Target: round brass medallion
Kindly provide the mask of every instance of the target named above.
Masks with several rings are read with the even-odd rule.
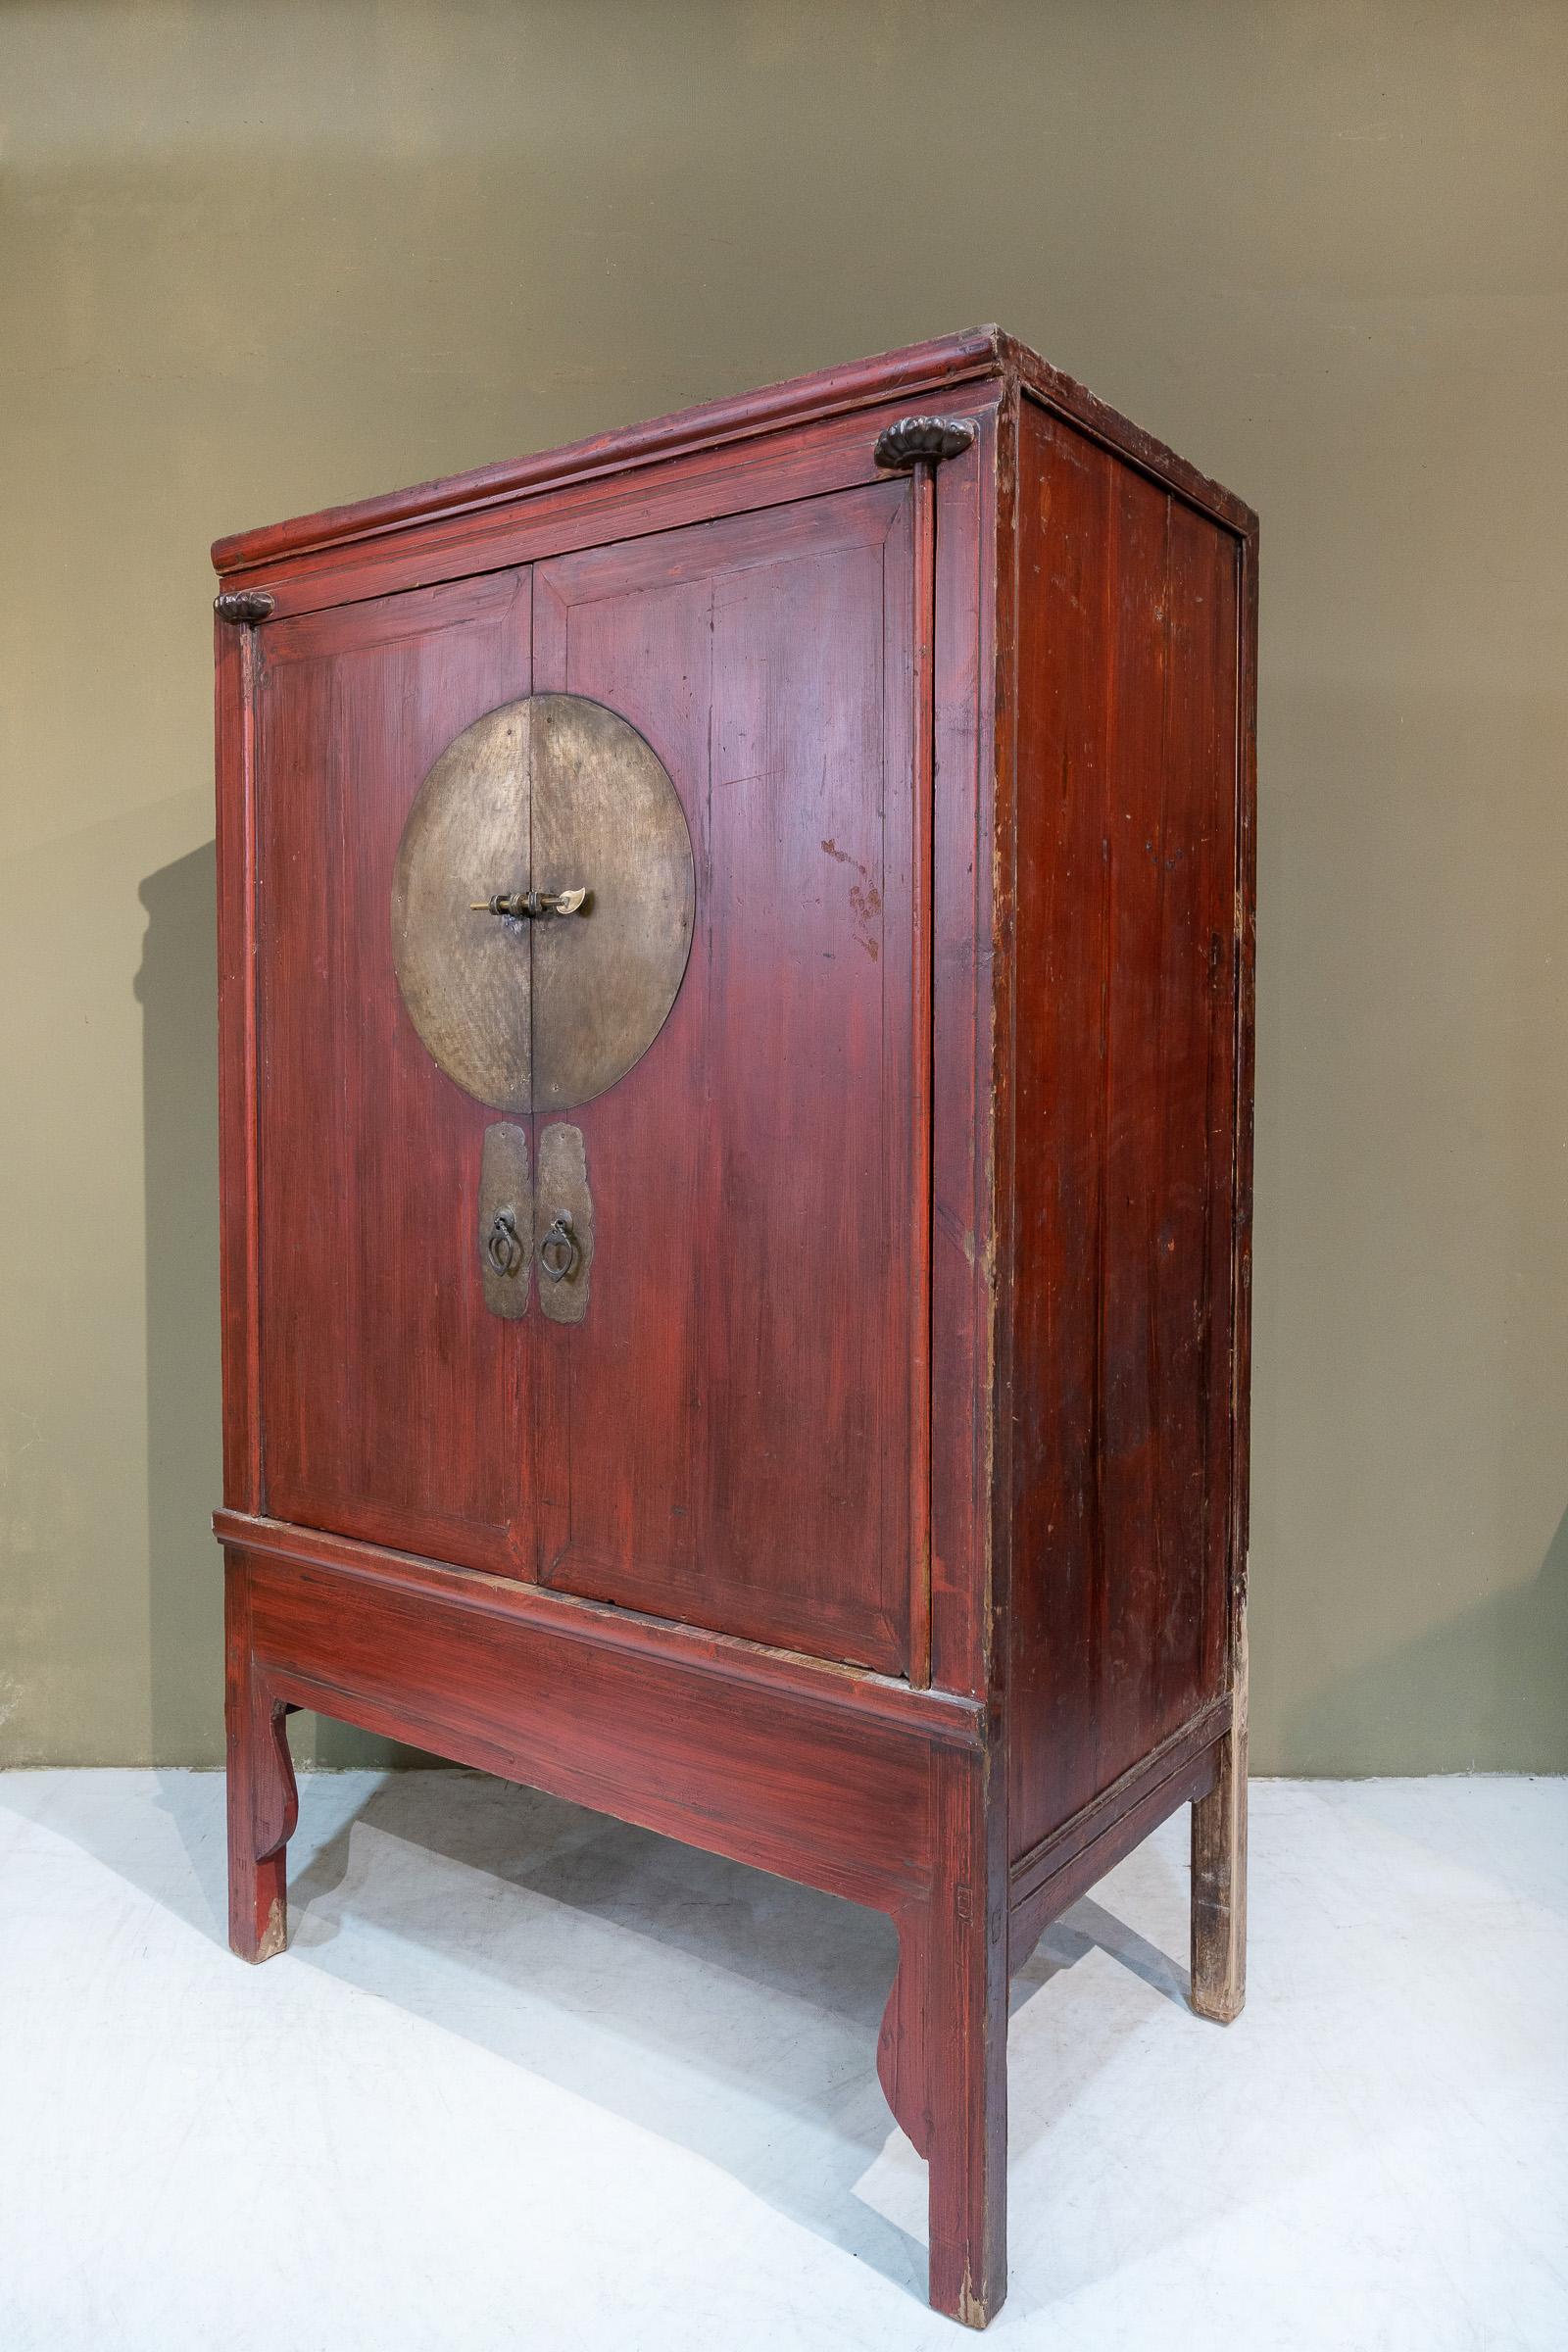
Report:
[[[621,1078],[648,1051],[671,1009],[689,960],[695,903],[695,867],[689,828],[674,785],[652,748],[627,720],[605,706],[575,695],[540,694],[501,706],[467,727],[436,760],[414,802],[400,845],[392,896],[392,951],[400,990],[421,1041],[447,1076],[481,1102],[512,1112],[561,1111],[592,1100]]]

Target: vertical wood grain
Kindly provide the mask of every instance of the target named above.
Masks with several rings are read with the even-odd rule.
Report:
[[[256,662],[254,630],[215,619],[215,688],[219,992],[219,1100],[220,1306],[224,1373],[222,1412],[223,1496],[226,1506],[255,1513],[263,1503],[260,1404],[259,1221],[257,1163],[254,694]]]
[[[556,1588],[892,1672],[906,1670],[918,1530],[910,1526],[917,1229],[930,1215],[911,1048],[916,987],[915,566],[908,482],[885,483],[607,547],[538,566],[535,638],[540,687],[588,695],[618,710],[649,738],[682,798],[697,852],[696,938],[685,982],[660,1039],[623,1081],[579,1110],[596,1208],[595,1295],[588,1319],[538,1351],[541,1468],[548,1531],[539,1573]]]
[[[1019,826],[1011,1429],[1014,1433],[1010,1838],[1016,1855],[1050,1835],[1223,1690],[1231,1487],[1235,1287],[1231,1251],[1236,1115],[1237,749],[1237,539],[1170,492],[1026,402],[1020,483]]]
[[[932,896],[935,749],[934,662],[936,588],[936,468],[920,464],[911,482],[912,637],[910,732],[912,747],[910,934],[909,1096],[908,1459],[909,1597],[907,1673],[912,1684],[929,1683],[931,1658],[931,1425],[932,1029]],[[895,629],[902,586],[895,573],[884,577],[884,595],[892,594]]]
[[[450,739],[485,711],[528,690],[528,574],[501,574],[267,625],[259,697],[257,804],[261,1199],[261,1386],[268,1499],[274,1515],[505,1573],[528,1573],[532,1539],[521,1405],[530,1324],[502,1322],[486,1306],[474,1241],[484,1130],[495,1116],[437,1068],[404,1008],[392,965],[391,882],[400,834],[422,778]]]
[[[1235,1304],[1232,1333],[1231,1389],[1232,1439],[1229,1506],[1230,1578],[1224,1640],[1233,1652],[1244,1638],[1249,1559],[1250,1444],[1250,1403],[1256,909],[1256,726],[1258,582],[1258,527],[1254,518],[1242,545],[1238,625],[1238,680],[1236,724],[1239,746],[1236,818],[1237,845],[1235,1109],[1233,1140],[1233,1222],[1230,1247]]]
[[[595,1204],[596,1275],[592,1335],[559,1332],[535,1353],[532,1410],[539,1502],[537,1575],[554,1584],[571,1555],[618,1565],[638,1560],[669,1577],[665,1614],[677,1614],[697,1576],[701,1300],[710,1272],[708,1252],[694,1246],[700,1227],[698,1173],[703,1125],[693,1115],[706,1056],[707,1014],[702,929],[708,858],[711,638],[710,583],[664,562],[658,542],[535,569],[534,662],[538,691],[583,693],[631,719],[662,762],[681,801],[693,844],[697,893],[693,955],[665,1025],[645,1057],[602,1102],[580,1106],[571,1116],[583,1133]],[[611,1416],[579,1410],[585,1361],[602,1364],[602,1383],[635,1360],[636,1373]]]
[[[1192,1805],[1191,1966],[1192,2005],[1198,2013],[1221,2023],[1231,2023],[1244,2007],[1246,1992],[1248,1827],[1248,1664],[1245,1617],[1240,1621],[1232,1667],[1233,1715],[1231,1728],[1219,1748],[1217,1773],[1212,1790]]]
[[[930,1758],[932,1873],[923,1894],[895,1906],[900,1955],[879,2036],[878,2074],[894,2116],[929,2168],[929,2295],[932,2306],[979,2329],[994,2317],[1005,2294],[1006,2184],[1007,1888],[1004,1825],[993,1750]]]
[[[258,1673],[254,1647],[250,1575],[242,1555],[226,1556],[224,1575],[226,1790],[230,1949],[250,1963],[260,1963],[283,1950],[287,1939],[286,1846],[297,1821],[297,1790],[285,1733],[283,1704],[269,1695]]]
[[[1018,896],[1022,965],[1016,984],[1013,1344],[1014,1446],[1013,1596],[1008,1701],[1011,1851],[1022,1853],[1094,1792],[1098,1677],[1094,1645],[1102,1499],[1096,1469],[1100,1415],[1103,1227],[1102,1163],[1108,862],[1105,837],[1107,718],[1102,639],[1114,472],[1098,452],[1082,449],[1063,431],[1054,440],[1027,404],[1019,427]]]
[[[1230,1446],[1227,1488],[1222,1500],[1229,1567],[1223,1610],[1210,1634],[1223,1655],[1232,1692],[1232,1732],[1222,1747],[1212,1792],[1192,1809],[1192,1999],[1198,2013],[1228,2023],[1239,2014],[1246,1997],[1249,1662],[1247,1616],[1250,1334],[1255,926],[1257,574],[1258,532],[1253,522],[1241,546],[1237,616],[1238,661],[1234,722],[1238,751],[1235,819],[1237,893],[1234,961],[1236,988],[1234,1044],[1235,1095],[1230,1142],[1232,1156],[1231,1228],[1225,1240],[1234,1293],[1229,1377]]]
[[[921,1977],[924,2001],[924,2062],[928,2072],[929,2298],[933,2307],[974,2328],[983,2328],[1001,2308],[1006,2288],[1007,2012],[1006,1886],[1001,1807],[991,1802],[988,1760],[933,1756],[937,1873],[925,1924]]]
[[[975,445],[938,469],[935,562],[932,1036],[931,1676],[937,1686],[978,1695],[992,1681],[991,1603],[996,1283],[996,1089],[1001,1074],[994,999],[1006,960],[997,942],[1000,842],[1010,825],[1011,642],[999,643],[999,608],[1011,609],[1011,431],[1004,449],[995,409],[982,414]]]

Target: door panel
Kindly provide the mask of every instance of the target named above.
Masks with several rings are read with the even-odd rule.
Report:
[[[512,572],[278,621],[263,632],[257,737],[262,1407],[266,1507],[276,1516],[503,1573],[530,1568],[533,1539],[523,1422],[523,1364],[529,1325],[488,1312],[475,1239],[484,1128],[496,1117],[442,1074],[416,1036],[394,977],[390,913],[394,863],[403,827],[423,776],[452,738],[483,712],[529,690],[530,589],[527,572]]]
[[[717,1629],[898,1671],[906,1666],[911,1540],[908,1497],[914,1271],[909,1221],[918,1152],[911,1102],[914,612],[909,483],[895,481],[565,558],[536,568],[534,645],[537,687],[594,698],[626,716],[656,750],[680,793],[698,857],[695,941],[686,979],[658,1042],[619,1083],[570,1115],[585,1137],[596,1251],[591,1309],[581,1326],[539,1333],[536,1463],[540,1581]]]

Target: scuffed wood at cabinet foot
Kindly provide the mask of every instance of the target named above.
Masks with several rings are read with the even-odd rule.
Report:
[[[1006,1887],[998,1818],[987,1806],[988,1757],[933,1754],[931,1761],[935,1865],[930,1889],[895,1910],[901,1954],[879,2040],[878,2072],[895,2117],[929,2165],[929,2300],[932,2307],[975,2328],[985,2328],[1005,2296],[1006,2030],[1007,2024]]]
[[[880,2029],[877,2056],[878,2077],[895,2119],[922,2159],[929,2154],[929,2119],[926,2098],[925,2029],[925,1993],[921,1980],[924,1952],[922,1909],[894,1914],[900,1940],[899,1958]]]
[[[1007,1905],[1001,1805],[986,1802],[991,1758],[933,1758],[938,1869],[924,1926],[921,1979],[924,1990],[930,2229],[929,2301],[933,2307],[972,2328],[984,2328],[1002,2307],[1006,2287],[1006,2154]]]
[[[257,1964],[283,1950],[287,1941],[286,1846],[297,1821],[297,1788],[285,1729],[287,1707],[269,1693],[259,1674],[252,1644],[249,1571],[231,1559],[225,1570],[226,1722],[229,1944],[236,1956]]]
[[[1231,2023],[1244,2007],[1246,1988],[1248,1715],[1248,1656],[1245,1613],[1237,1631],[1232,1726],[1218,1752],[1218,1768],[1212,1789],[1192,1807],[1191,2002],[1196,2013],[1222,2023]]]

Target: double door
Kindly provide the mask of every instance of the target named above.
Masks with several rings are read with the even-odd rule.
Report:
[[[280,620],[259,632],[256,694],[260,1383],[265,1508],[273,1517],[895,1675],[906,1670],[928,1539],[916,1474],[923,1448],[928,1149],[921,1092],[927,951],[916,676],[924,675],[912,484],[903,477]],[[418,891],[421,788],[472,729],[492,765],[447,798],[438,868],[452,886],[444,912]],[[625,1051],[613,1050],[618,960],[658,931],[657,987]],[[639,881],[638,811],[667,791],[652,876]],[[428,926],[446,920],[458,945],[444,962]],[[609,748],[595,769],[571,729]]]

